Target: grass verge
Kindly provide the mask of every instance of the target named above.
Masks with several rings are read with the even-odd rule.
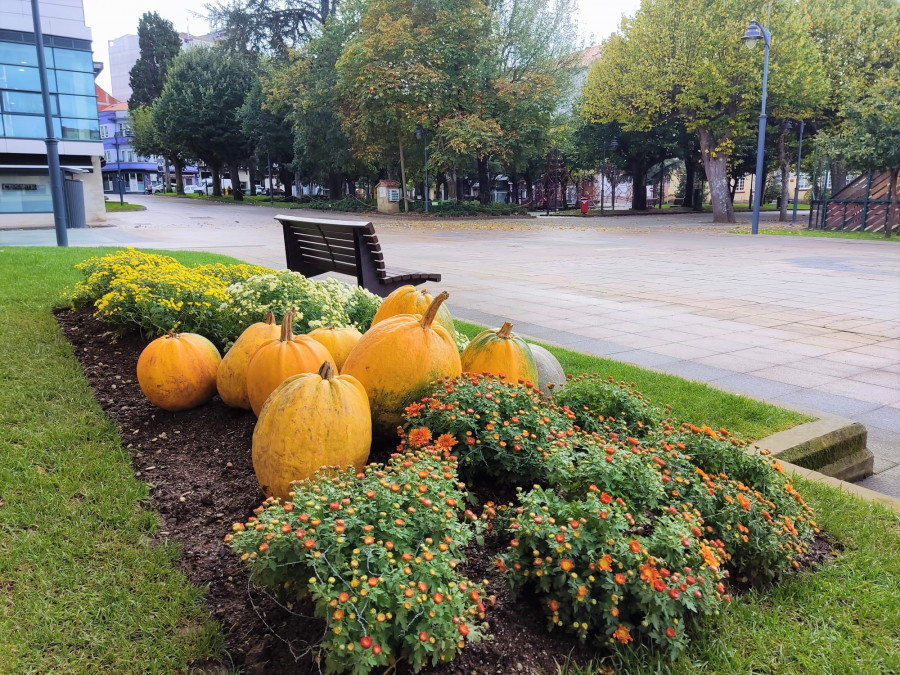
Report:
[[[894,236],[887,238],[884,235],[883,231],[875,232],[844,231],[828,230],[788,229],[762,229],[759,234],[782,236],[792,236],[867,240],[878,241],[891,241],[895,242],[900,241],[900,237]],[[750,234],[749,228],[740,228],[733,231],[734,234]]]
[[[79,274],[71,267],[86,256],[107,251],[94,249],[0,248],[0,343],[4,344],[0,363],[0,539],[0,673],[185,672],[190,663],[219,656],[224,642],[202,601],[202,590],[191,585],[179,570],[175,545],[153,545],[150,540],[160,523],[149,507],[149,488],[134,477],[128,455],[122,448],[116,427],[99,406],[51,313],[62,288],[74,282]],[[169,253],[189,262],[210,258],[202,254]]]
[[[120,203],[117,201],[105,201],[105,208],[107,212],[139,211],[147,210],[145,206],[124,202],[126,203]]]
[[[674,415],[679,419],[698,424],[706,423],[716,427],[724,427],[740,438],[757,439],[814,419],[800,413],[725,392],[704,384],[649,370],[630,364],[572,351],[535,341],[550,350],[559,360],[566,373],[599,373],[612,376],[618,381],[634,382],[637,390],[659,405],[672,405]],[[471,339],[483,330],[484,326],[458,321],[456,326]]]

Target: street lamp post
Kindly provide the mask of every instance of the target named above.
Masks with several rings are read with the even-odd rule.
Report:
[[[429,191],[428,168],[428,150],[427,131],[421,125],[417,125],[415,131],[416,138],[424,141],[424,205],[425,213],[429,213]]]
[[[754,48],[757,42],[762,40],[765,46],[761,106],[759,122],[758,141],[757,148],[756,181],[758,186],[765,183],[762,179],[766,118],[767,83],[768,75],[770,42],[771,34],[756,20],[751,20],[742,39],[743,44],[749,48]],[[761,197],[762,190],[758,187],[754,196],[754,201],[751,234],[758,234]]]
[[[57,246],[68,246],[67,229],[68,223],[63,190],[62,175],[58,151],[58,140],[54,132],[50,97],[38,0],[31,0],[31,5],[39,70],[39,75],[46,131],[47,135],[45,141],[47,151],[48,167],[55,226]]]
[[[270,205],[274,205],[274,191],[272,171],[272,167],[271,158],[269,153],[267,153],[267,162],[268,184],[269,197]]]
[[[799,135],[799,141],[797,165],[797,169],[795,179],[794,204],[793,203],[792,223],[796,223],[797,217],[799,193],[799,186],[801,165],[802,153],[802,146],[805,122],[805,121],[801,119]]]

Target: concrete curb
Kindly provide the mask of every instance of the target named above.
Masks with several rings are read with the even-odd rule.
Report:
[[[814,412],[818,419],[774,434],[756,441],[755,446],[768,449],[782,462],[787,462],[835,479],[847,481],[858,481],[873,473],[874,455],[866,448],[867,430],[863,425],[833,414]]]
[[[880,504],[900,515],[900,500],[878,492],[841,480],[786,462],[780,462],[785,469],[785,471],[808,480],[824,484],[839,489],[843,492],[872,503]]]

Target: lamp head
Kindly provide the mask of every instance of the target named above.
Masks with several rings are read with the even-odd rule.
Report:
[[[618,139],[613,138],[610,143],[611,148],[615,149],[618,147],[619,143],[617,140]]]
[[[417,124],[415,130],[415,135],[417,139],[421,140],[423,137],[425,132],[424,129],[421,124]]]
[[[742,38],[741,39],[744,46],[748,48],[753,49],[759,41],[764,39],[763,29],[757,20],[751,20]]]

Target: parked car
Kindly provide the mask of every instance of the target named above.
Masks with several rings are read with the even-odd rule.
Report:
[[[193,194],[197,193],[206,194],[206,187],[199,185],[188,185],[184,187],[184,194]]]
[[[154,195],[161,192],[165,192],[165,186],[162,182],[158,182],[147,186],[145,189],[145,193]]]

